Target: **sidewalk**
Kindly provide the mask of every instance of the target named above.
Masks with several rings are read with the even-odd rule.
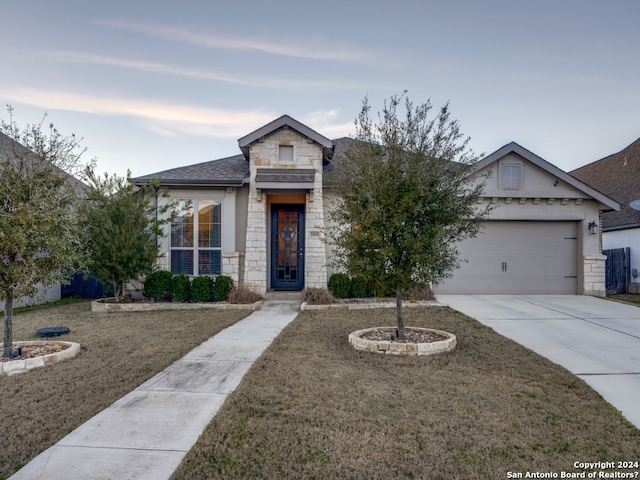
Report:
[[[269,300],[257,311],[206,341],[179,360],[92,418],[35,458],[9,479],[14,480],[132,479],[168,480],[228,396],[234,390],[253,363],[287,324],[295,318],[299,310],[299,302],[292,300]]]

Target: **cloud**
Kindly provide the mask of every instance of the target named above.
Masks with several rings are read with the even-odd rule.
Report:
[[[0,96],[5,98],[10,102],[17,102],[42,108],[109,116],[124,116],[134,118],[150,130],[165,135],[172,135],[183,133],[191,135],[230,138],[238,138],[250,131],[273,120],[276,115],[270,112],[213,109],[153,101],[124,98],[103,97],[56,91],[47,91],[23,88],[0,92]]]
[[[216,49],[250,51],[256,51],[276,55],[316,60],[327,60],[345,62],[361,59],[370,55],[368,52],[347,49],[333,45],[320,45],[312,46],[298,40],[288,42],[280,41],[273,43],[258,38],[243,38],[228,36],[220,36],[198,33],[178,27],[160,26],[130,22],[104,21],[97,21],[96,24],[130,31],[174,42],[186,43],[209,49]]]
[[[334,110],[310,112],[302,117],[302,122],[328,138],[338,138],[348,136],[354,133],[355,129],[353,122],[345,123],[335,123],[339,113],[338,110],[332,109]]]
[[[166,74],[227,83],[243,86],[284,89],[311,89],[324,88],[331,89],[354,88],[362,88],[361,84],[353,84],[315,80],[311,81],[276,78],[267,78],[225,75],[213,72],[198,69],[182,68],[159,63],[134,60],[68,51],[61,51],[57,52],[46,52],[39,54],[44,58],[73,63],[102,65],[130,69],[152,73]]]

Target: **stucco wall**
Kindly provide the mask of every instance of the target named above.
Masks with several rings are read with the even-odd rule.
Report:
[[[588,226],[590,222],[598,222],[600,210],[603,206],[585,193],[526,160],[518,155],[511,153],[476,173],[478,181],[485,180],[485,197],[478,203],[479,208],[491,205],[493,209],[488,218],[492,220],[548,221],[577,222],[578,245],[576,262],[578,266],[578,293],[604,295],[604,261],[600,250],[599,235],[591,235]],[[503,163],[517,163],[522,166],[521,190],[501,190],[500,169]],[[329,276],[334,270],[331,263],[333,256],[333,248],[329,242],[326,246],[327,258],[330,265],[328,271]],[[329,209],[333,198],[330,192],[325,192],[325,209]],[[326,228],[331,229],[329,214]]]
[[[224,256],[225,253],[237,252],[237,245],[236,236],[238,231],[243,232],[242,219],[246,217],[246,208],[238,213],[237,207],[236,196],[237,188],[233,187],[228,188],[212,189],[170,189],[170,197],[161,199],[159,204],[163,205],[178,199],[207,200],[212,200],[221,203],[222,223],[221,231],[222,235],[221,249]],[[159,268],[163,269],[170,270],[170,224],[168,223],[164,225],[165,236],[159,240],[161,255],[157,263]],[[166,216],[170,216],[169,212]]]
[[[57,301],[61,299],[61,289],[59,283],[53,286],[45,287],[41,284],[38,284],[38,293],[32,297],[22,297],[18,299],[14,299],[13,304],[13,308],[37,305]],[[5,302],[0,302],[0,311],[4,311]]]

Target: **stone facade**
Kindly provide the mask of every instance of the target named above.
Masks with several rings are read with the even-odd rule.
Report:
[[[231,277],[233,280],[235,285],[242,285],[244,281],[244,252],[222,252],[222,274]]]
[[[271,188],[265,192],[256,183],[258,169],[277,169],[281,170],[294,169],[311,169],[315,172],[313,185],[305,195],[305,287],[326,287],[327,283],[326,257],[324,241],[324,217],[322,196],[323,148],[305,136],[292,129],[286,128],[274,132],[250,145],[249,150],[249,166],[250,172],[246,248],[244,266],[244,286],[263,295],[270,287],[269,280],[269,265],[270,231],[268,222],[270,217],[269,195],[277,196],[279,202],[300,205],[299,189],[288,190],[284,182],[280,188]],[[280,156],[280,146],[293,148],[292,157]]]
[[[592,254],[590,255],[584,255],[584,295],[605,296],[606,294],[605,277],[605,269],[606,255]]]
[[[323,201],[322,176],[322,169],[320,163],[320,171],[316,173],[315,182],[313,191],[307,194],[306,215],[305,251],[306,249],[305,286],[312,288],[327,288],[327,264],[325,240],[325,229]]]
[[[267,289],[267,220],[266,200],[261,192],[257,192],[253,181],[250,187],[247,222],[246,247],[244,265],[244,286],[258,293],[264,294]],[[252,175],[255,180],[255,171],[253,171]]]

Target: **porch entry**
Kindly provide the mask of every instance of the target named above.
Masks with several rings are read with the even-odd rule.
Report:
[[[304,205],[271,205],[271,288],[281,290],[302,290],[304,286],[304,239],[305,235],[304,216]]]

